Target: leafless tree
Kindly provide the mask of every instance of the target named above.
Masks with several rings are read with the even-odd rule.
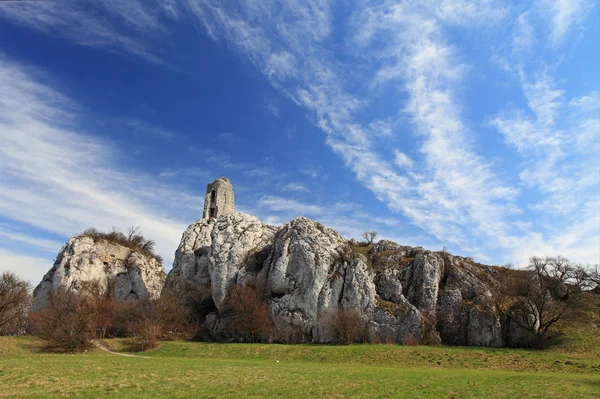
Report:
[[[0,335],[18,335],[24,333],[27,323],[27,314],[31,304],[31,299],[30,284],[26,281],[22,280],[13,273],[9,271],[5,271],[0,276]]]
[[[51,293],[47,307],[30,315],[30,320],[33,327],[34,334],[46,341],[45,349],[62,352],[73,352],[80,351],[90,346],[89,340],[94,334],[92,302],[88,295],[83,295],[75,291],[59,288]]]
[[[549,332],[556,323],[565,317],[568,312],[577,308],[581,303],[582,295],[590,286],[589,271],[583,266],[576,264],[561,256],[554,257],[531,257],[526,271],[507,271],[501,280],[495,299],[497,309],[514,323],[530,333],[535,339],[535,344],[541,346],[545,344]]]
[[[361,235],[361,236],[368,245],[371,245],[377,236],[378,235],[377,231],[364,231]]]
[[[600,265],[594,265],[594,266],[590,268],[590,279],[593,284],[595,284],[597,289],[600,289]]]

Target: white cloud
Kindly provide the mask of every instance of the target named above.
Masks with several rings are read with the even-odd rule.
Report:
[[[597,91],[578,98],[567,99],[564,91],[555,88],[556,84],[547,74],[538,74],[529,82],[521,71],[520,76],[524,94],[529,110],[520,109],[513,113],[501,113],[493,122],[499,132],[505,136],[507,143],[514,146],[519,152],[524,166],[519,175],[523,185],[537,191],[540,197],[528,205],[530,209],[539,213],[540,217],[552,215],[553,223],[545,227],[545,235],[529,233],[521,243],[516,245],[515,256],[522,256],[523,250],[534,243],[537,247],[582,261],[597,262],[600,258],[600,229],[600,194],[598,190],[600,171],[600,160],[597,155],[600,151],[600,120],[597,116],[598,105],[593,100],[598,97]],[[528,117],[527,110],[533,115]]]
[[[540,15],[546,15],[550,18],[551,28],[551,36],[552,42],[556,45],[560,44],[565,38],[572,27],[581,21],[587,14],[591,7],[591,3],[587,0],[542,0],[538,2]]]
[[[0,85],[3,89],[0,95],[0,138],[3,144],[0,148],[0,162],[3,166],[3,172],[0,176],[0,214],[7,218],[55,233],[66,238],[90,226],[105,230],[114,225],[124,228],[130,225],[139,225],[145,234],[157,242],[157,250],[166,259],[165,266],[169,269],[171,257],[187,224],[170,216],[185,214],[196,216],[203,200],[180,192],[168,186],[162,185],[148,175],[118,171],[119,152],[109,144],[87,135],[69,122],[74,109],[83,112],[71,101],[36,77],[32,69],[16,64],[3,55],[0,59]],[[4,231],[18,239],[16,232]],[[172,198],[179,198],[175,204]]]
[[[105,18],[101,17],[101,11],[106,10],[121,17],[126,26],[145,31],[154,30],[164,32],[164,28],[158,21],[157,17],[149,13],[147,8],[143,7],[141,2],[135,1],[122,2],[118,1],[98,2],[94,1],[85,3],[69,2],[36,1],[34,2],[0,2],[0,16],[42,32],[58,35],[65,38],[78,45],[105,49],[112,52],[140,57],[152,63],[167,65],[165,61],[149,50],[142,40],[130,33],[127,28],[115,25]]]
[[[310,190],[304,185],[300,183],[294,183],[292,182],[287,184],[283,187],[283,191],[302,192],[310,192]]]
[[[523,52],[527,53],[531,51],[533,46],[536,41],[536,33],[534,28],[529,21],[529,17],[530,17],[528,13],[523,13],[518,17],[515,30],[512,41],[512,45],[513,51],[518,53]]]
[[[21,278],[30,282],[33,288],[34,287],[41,282],[43,276],[52,266],[53,261],[52,258],[46,258],[26,256],[14,253],[0,247],[0,271],[11,271]]]
[[[409,169],[412,168],[413,164],[414,163],[412,159],[405,154],[397,150],[395,150],[395,158],[394,160],[395,164],[401,168],[405,168]]]
[[[20,242],[28,245],[33,248],[37,248],[44,251],[49,252],[57,253],[63,244],[62,242],[35,237],[35,238],[30,235],[17,232],[13,232],[7,229],[0,227],[0,237],[3,237],[7,240],[15,242]]]
[[[570,211],[582,205],[581,196],[587,194],[596,163],[591,155],[597,146],[597,117],[584,109],[593,107],[596,93],[569,101],[566,91],[558,89],[548,72],[532,74],[518,63],[542,41],[535,7],[512,6],[496,0],[397,2],[393,1],[361,2],[352,10],[347,37],[337,41],[344,31],[333,27],[330,5],[324,1],[240,1],[233,6],[213,0],[187,2],[160,1],[160,12],[179,21],[186,15],[197,23],[207,35],[244,55],[282,94],[307,110],[310,118],[326,135],[326,144],[340,156],[355,176],[392,210],[403,214],[409,222],[442,241],[460,246],[462,250],[482,251],[491,248],[523,248],[524,243],[542,248],[559,247],[555,241],[559,234],[552,232],[544,236],[534,230],[541,227],[533,225],[524,230],[507,220],[520,212],[514,200],[520,192],[502,177],[496,176],[495,164],[478,154],[474,133],[463,109],[462,89],[472,66],[466,64],[461,42],[451,42],[455,28],[473,29],[482,38],[507,22],[508,16],[515,16],[514,34],[506,43],[512,49],[499,57],[507,71],[518,73],[528,107],[499,113],[492,123],[504,136],[507,143],[523,154],[534,153],[533,157],[524,157],[520,175],[524,187],[538,189],[547,196],[529,207],[540,212]],[[56,6],[41,6],[49,10],[37,19],[33,7],[0,7],[0,13],[42,31],[54,31],[76,42],[79,33],[85,44],[141,56],[153,62],[142,40],[117,26],[99,28],[93,23],[84,29],[78,21],[67,25],[83,11],[76,7],[61,15]],[[553,44],[561,43],[591,8],[588,1],[542,0],[536,11],[551,10],[549,19]],[[159,14],[143,3],[136,2],[115,12],[128,14],[123,20],[140,13],[133,30],[146,35],[166,33]],[[401,94],[397,114],[371,120],[364,116],[374,96],[391,87]],[[413,160],[401,152],[400,139],[412,134],[417,136],[420,155]],[[263,204],[279,212],[293,212],[295,205],[307,210],[302,204],[266,197]],[[214,156],[221,168],[247,168],[250,177],[260,179],[265,171]],[[397,120],[407,118],[413,123],[414,131],[399,131]],[[566,239],[576,247],[586,239],[572,232]],[[310,169],[307,173],[316,179],[327,175]],[[97,29],[100,40],[95,42],[87,37]],[[45,118],[65,119],[59,116],[42,110]],[[572,153],[568,146],[574,146],[585,158]],[[586,210],[595,203],[591,200],[584,204]],[[94,19],[86,13],[80,20]],[[382,137],[389,144],[382,150]],[[404,168],[404,174],[398,173],[397,166]]]
[[[296,73],[295,68],[295,59],[293,55],[287,52],[281,52],[279,53],[274,53],[270,55],[266,64],[265,70],[265,74],[270,77],[273,77],[279,79],[284,79],[289,77],[293,77]]]
[[[315,205],[305,204],[295,200],[274,196],[263,196],[258,203],[258,208],[263,208],[271,212],[284,212],[288,214],[293,214],[293,217],[297,216],[318,215],[322,214],[323,210],[321,207]]]

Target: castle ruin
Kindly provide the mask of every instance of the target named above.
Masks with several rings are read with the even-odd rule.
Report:
[[[207,185],[207,188],[205,198],[203,215],[203,219],[207,219],[216,218],[221,215],[226,214],[234,214],[234,197],[232,184],[228,178],[224,177],[220,177],[213,182]]]

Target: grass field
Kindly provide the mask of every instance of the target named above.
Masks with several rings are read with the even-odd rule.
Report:
[[[236,398],[243,397],[386,398],[421,397],[444,398],[573,398],[600,397],[600,333],[592,328],[567,328],[571,338],[553,349],[542,351],[506,349],[380,345],[327,346],[307,345],[218,344],[185,342],[163,342],[159,348],[142,354],[147,358],[122,357],[95,349],[83,354],[49,354],[40,352],[40,341],[31,337],[10,338],[0,337],[0,397],[80,397],[85,398],[108,397],[137,398],[160,397]],[[107,344],[117,351],[122,343],[118,340],[105,340]]]

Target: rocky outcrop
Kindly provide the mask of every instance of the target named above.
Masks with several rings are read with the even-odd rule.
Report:
[[[181,296],[185,290],[198,290],[212,297],[215,306],[218,311],[223,311],[227,294],[236,284],[248,283],[250,279],[256,277],[256,271],[261,268],[262,264],[269,252],[272,241],[276,231],[275,227],[263,224],[254,216],[238,213],[219,216],[217,219],[201,219],[189,226],[184,233],[179,246],[176,252],[173,267],[169,273],[165,285],[165,290]]]
[[[33,310],[39,310],[47,305],[51,292],[59,288],[81,291],[87,283],[96,282],[103,291],[109,291],[114,299],[121,300],[149,298],[157,298],[160,294],[165,278],[165,274],[161,264],[153,257],[143,253],[105,239],[82,235],[70,239],[60,251],[53,266],[44,277],[42,281],[35,289],[33,295]]]
[[[259,281],[264,281],[267,295],[271,298],[271,308],[274,316],[300,329],[307,336],[318,342],[328,342],[333,339],[329,328],[319,328],[321,319],[327,318],[340,307],[359,309],[365,320],[375,301],[375,289],[372,280],[372,274],[368,269],[364,258],[344,258],[343,252],[347,245],[345,240],[335,231],[301,216],[281,227],[274,239],[273,247],[259,274]],[[329,324],[325,321],[321,326]]]
[[[181,296],[193,288],[212,300],[212,309],[206,317],[206,325],[214,339],[242,339],[227,332],[228,304],[232,293],[242,286],[251,284],[259,290],[277,326],[293,329],[304,342],[331,342],[335,340],[331,319],[341,309],[351,309],[364,326],[365,338],[374,341],[443,343],[457,345],[503,346],[509,343],[509,334],[518,334],[498,316],[493,304],[492,289],[498,283],[493,268],[474,263],[472,259],[454,256],[444,252],[432,252],[420,247],[407,247],[383,240],[367,249],[356,242],[350,243],[333,230],[301,216],[278,228],[262,224],[256,217],[237,213],[210,220],[198,220],[186,230],[175,255],[174,266],[167,279],[165,289]]]

